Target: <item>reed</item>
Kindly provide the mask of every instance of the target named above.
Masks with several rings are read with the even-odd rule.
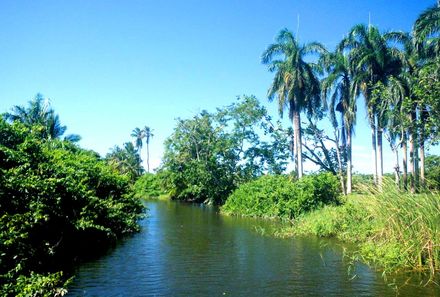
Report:
[[[413,194],[399,190],[391,180],[384,180],[381,190],[371,187],[365,186],[362,195],[350,195],[342,206],[328,206],[304,215],[294,222],[293,227],[280,231],[277,235],[284,236],[311,234],[323,237],[335,237],[343,241],[357,243],[356,249],[353,253],[360,256],[363,260],[379,267],[386,272],[394,272],[402,270],[421,271],[428,271],[431,276],[440,270],[440,193],[433,192],[418,194]]]

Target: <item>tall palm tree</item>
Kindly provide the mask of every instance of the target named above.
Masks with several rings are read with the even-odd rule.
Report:
[[[360,24],[354,26],[347,37],[341,43],[341,48],[350,50],[350,67],[354,72],[354,79],[355,89],[361,91],[365,99],[370,124],[372,133],[372,141],[374,165],[374,169],[373,173],[375,182],[381,184],[383,173],[382,139],[384,120],[380,118],[381,113],[378,109],[380,105],[380,94],[374,94],[373,92],[379,82],[386,86],[389,78],[393,75],[397,75],[400,71],[401,63],[396,52],[388,47],[387,40],[379,31],[377,27]]]
[[[413,27],[413,43],[415,46],[414,51],[418,56],[422,58],[423,65],[419,65],[418,71],[424,67],[424,66],[437,65],[440,57],[440,1],[437,1],[437,5],[429,8],[423,12],[417,19]],[[424,125],[427,116],[429,116],[428,108],[421,101],[419,108],[419,113],[421,125],[420,126],[419,140],[420,146],[420,174],[421,184],[424,185],[425,181],[425,168],[424,164],[425,158],[425,132]]]
[[[146,126],[145,126],[143,130],[145,139],[145,142],[147,146],[147,172],[150,172],[149,167],[150,169],[149,162],[149,148],[150,138],[151,138],[155,135],[151,132],[153,131],[150,127]]]
[[[321,60],[328,75],[322,80],[322,93],[324,98],[329,100],[330,119],[335,129],[338,126],[335,114],[335,111],[339,111],[341,115],[341,122],[342,146],[345,148],[347,164],[346,185],[345,189],[347,194],[352,193],[352,136],[354,132],[354,128],[356,121],[356,98],[353,93],[353,85],[348,56],[339,50],[333,53],[329,53],[323,56]]]
[[[133,130],[130,136],[135,138],[134,144],[136,148],[137,151],[140,151],[142,148],[143,144],[143,140],[144,136],[145,136],[144,131],[137,127],[134,129]]]
[[[320,68],[316,63],[307,62],[304,60],[307,55],[317,53],[324,52],[324,47],[318,43],[309,43],[302,46],[291,32],[286,29],[282,29],[276,37],[276,43],[269,45],[262,55],[262,63],[267,64],[270,72],[276,72],[271,86],[268,91],[268,97],[271,102],[276,96],[278,100],[279,111],[282,116],[284,109],[289,109],[289,118],[292,120],[294,129],[294,154],[296,165],[297,175],[300,179],[303,174],[301,125],[300,112],[307,111],[309,115],[312,115],[316,107],[320,105],[320,82],[315,72]]]

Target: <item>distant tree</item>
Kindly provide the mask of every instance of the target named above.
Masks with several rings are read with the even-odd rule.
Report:
[[[288,156],[288,143],[286,135],[279,125],[271,123],[266,110],[260,105],[255,97],[244,96],[240,98],[237,102],[226,107],[218,109],[215,113],[209,113],[205,111],[189,119],[179,119],[172,135],[165,142],[165,150],[161,167],[158,173],[164,186],[172,198],[181,200],[219,204],[223,203],[231,192],[240,184],[266,173],[281,173],[286,167]]]
[[[111,152],[106,155],[106,159],[108,163],[116,169],[122,174],[129,176],[130,179],[133,183],[144,171],[141,164],[141,159],[138,151],[135,147],[131,142],[125,143],[123,148],[116,146],[113,148]]]
[[[267,64],[270,72],[276,72],[271,86],[268,91],[268,96],[271,101],[277,96],[279,111],[282,116],[284,109],[289,109],[289,118],[293,121],[294,133],[294,155],[298,179],[302,177],[303,173],[301,123],[300,112],[307,111],[309,115],[312,115],[315,109],[320,106],[321,101],[320,96],[320,84],[317,74],[318,66],[316,63],[306,62],[305,60],[308,55],[323,52],[325,48],[320,44],[315,42],[301,45],[291,32],[286,29],[282,29],[276,37],[276,43],[269,45],[262,55],[262,60],[263,64]]]
[[[433,190],[440,190],[440,156],[434,155],[427,155],[425,162],[426,160],[427,178],[427,187]]]
[[[5,119],[11,121],[9,122],[17,121],[22,123],[29,127],[32,127],[37,130],[43,139],[58,139],[62,137],[67,129],[67,127],[61,124],[59,117],[50,106],[50,102],[44,98],[42,94],[38,93],[33,100],[29,101],[27,107],[15,105],[10,113],[5,113],[4,115]],[[64,139],[69,141],[76,142],[82,138],[78,135],[74,134],[66,135]]]
[[[145,126],[143,130],[145,139],[145,141],[147,148],[147,172],[150,172],[149,155],[149,147],[150,139],[155,135],[151,132],[153,131],[150,127],[146,126]]]
[[[131,136],[135,138],[135,140],[134,144],[136,148],[136,150],[140,152],[141,148],[142,150],[143,143],[143,139],[145,136],[144,131],[137,127],[132,131]]]

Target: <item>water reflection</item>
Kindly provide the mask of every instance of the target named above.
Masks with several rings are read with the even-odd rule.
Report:
[[[94,261],[85,263],[78,268],[77,277],[70,289],[68,296],[314,296],[395,296],[396,292],[384,282],[380,274],[373,271],[364,265],[356,265],[356,278],[348,274],[348,265],[342,261],[341,248],[335,243],[314,238],[276,239],[258,234],[255,230],[272,227],[272,223],[267,221],[243,218],[221,216],[215,208],[168,202],[149,202],[150,217],[142,222],[144,231],[124,241],[108,254]],[[437,286],[429,286],[424,288],[407,286],[401,293],[405,296],[438,296],[440,292]]]

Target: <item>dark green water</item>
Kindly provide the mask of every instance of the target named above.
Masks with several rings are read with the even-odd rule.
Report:
[[[386,284],[380,274],[361,264],[355,266],[355,275],[348,273],[348,266],[342,259],[342,248],[335,242],[309,238],[281,239],[261,235],[261,230],[273,227],[273,223],[261,220],[221,216],[214,208],[170,202],[148,202],[150,217],[142,222],[143,231],[127,239],[99,259],[82,264],[76,272],[77,276],[70,288],[68,296],[397,296],[392,286]],[[415,276],[408,283],[399,289],[400,296],[440,296],[440,288],[434,285],[420,286]],[[398,280],[402,285],[405,279],[402,275]]]

